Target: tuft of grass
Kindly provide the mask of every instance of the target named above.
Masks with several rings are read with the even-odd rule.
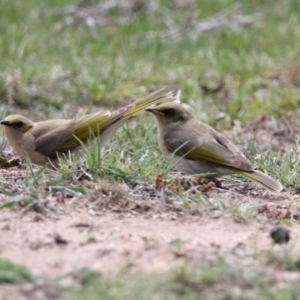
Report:
[[[288,153],[283,159],[274,161],[278,167],[279,165],[279,170],[277,173],[282,183],[286,186],[291,186],[296,188],[300,187],[300,156],[298,151]]]
[[[8,283],[15,284],[23,282],[34,282],[34,277],[30,271],[30,270],[23,266],[14,263],[6,259],[1,258],[0,261],[0,283]]]
[[[295,285],[288,287],[277,287],[277,280],[263,272],[252,269],[244,270],[229,261],[221,259],[217,259],[211,261],[207,260],[200,263],[185,264],[174,270],[161,274],[153,274],[143,275],[121,273],[116,277],[112,277],[102,276],[93,272],[88,272],[88,276],[84,276],[79,290],[68,293],[67,299],[77,300],[84,299],[98,299],[100,294],[102,298],[111,300],[126,299],[190,299],[242,299],[249,300],[260,299],[264,300],[273,299],[297,299],[292,297],[299,291],[299,287]]]

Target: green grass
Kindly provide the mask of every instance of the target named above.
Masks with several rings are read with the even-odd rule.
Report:
[[[180,26],[186,17],[187,11],[177,11],[162,2],[153,14],[145,15],[134,15],[126,25],[90,28],[81,24],[57,30],[57,24],[64,19],[63,9],[75,1],[45,1],[41,3],[31,0],[25,3],[4,1],[0,25],[2,29],[0,54],[2,58],[1,63],[1,78],[15,82],[10,84],[11,91],[7,91],[4,84],[2,93],[10,92],[18,106],[27,108],[32,100],[38,101],[40,105],[61,109],[67,103],[88,105],[96,103],[101,105],[102,99],[106,103],[121,101],[124,96],[143,92],[157,86],[169,84],[176,85],[183,89],[183,101],[197,100],[197,105],[209,115],[211,110],[227,110],[231,118],[242,118],[249,121],[264,108],[277,115],[281,108],[293,103],[295,108],[299,106],[299,97],[292,95],[292,90],[269,86],[266,92],[266,98],[263,102],[254,95],[264,81],[261,77],[264,72],[292,66],[297,60],[299,53],[297,48],[299,18],[296,13],[300,7],[297,1],[288,1],[289,4],[278,4],[270,10],[270,0],[259,4],[259,10],[256,2],[240,1],[240,9],[235,13],[252,14],[258,11],[263,15],[250,29],[241,29],[237,31],[225,29],[210,33],[198,34],[193,29],[189,30],[178,39],[163,40],[157,37],[136,41],[133,37],[146,31],[169,30],[171,25]],[[198,84],[226,75],[230,76],[228,82],[230,89],[230,107],[220,107],[220,95],[202,97]],[[216,3],[203,1],[196,12],[198,21],[228,7],[235,1],[220,1]],[[238,116],[241,105],[249,111],[246,115]]]
[[[0,284],[3,283],[11,283],[13,284],[23,282],[32,282],[34,281],[34,277],[32,274],[30,270],[23,266],[15,264],[8,260],[0,258]]]
[[[164,274],[139,275],[121,274],[116,278],[105,277],[92,272],[86,271],[81,278],[81,288],[66,298],[71,300],[92,299],[97,299],[100,295],[104,299],[114,300],[123,299],[154,299],[158,300],[169,299],[215,299],[233,299],[257,300],[280,299],[284,300],[297,299],[297,294],[300,288],[296,285],[289,287],[277,287],[277,280],[264,272],[249,268],[246,272],[242,269],[228,262],[221,259],[207,262],[188,264]]]

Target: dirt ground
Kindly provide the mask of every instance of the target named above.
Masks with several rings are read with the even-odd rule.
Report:
[[[72,277],[86,269],[92,269],[104,274],[116,274],[125,269],[131,272],[164,272],[187,261],[225,257],[242,266],[260,267],[260,259],[253,261],[254,257],[261,256],[261,263],[265,260],[268,252],[272,249],[280,256],[281,246],[272,247],[269,230],[282,219],[294,217],[298,218],[299,207],[288,208],[289,201],[285,200],[288,196],[297,201],[300,195],[291,195],[290,191],[286,191],[277,196],[263,191],[264,198],[259,197],[241,196],[239,206],[242,212],[243,207],[251,205],[259,207],[255,218],[244,219],[242,215],[226,210],[206,209],[190,212],[186,212],[172,208],[155,200],[143,200],[120,203],[106,208],[85,197],[74,197],[61,202],[56,199],[56,211],[45,214],[33,211],[20,214],[20,208],[2,210],[0,217],[0,249],[1,257],[26,266],[36,275],[45,278],[63,276]],[[6,298],[10,294],[25,295],[29,293],[32,299],[49,299],[33,295],[33,284],[18,285],[18,292],[14,286],[1,286],[0,299],[28,299],[26,298]],[[295,221],[290,229],[292,238],[289,247],[295,260],[300,250],[300,224]],[[288,284],[300,279],[300,274],[280,270],[280,282]],[[270,265],[269,272],[274,274],[274,266]],[[210,190],[211,196],[221,192]],[[227,195],[226,191],[221,195]]]
[[[254,254],[261,255],[261,260],[272,247],[268,232],[273,225],[263,219],[246,221],[229,213],[217,211],[205,211],[194,215],[173,211],[167,211],[162,204],[156,203],[149,206],[142,202],[137,210],[121,211],[95,210],[85,201],[79,198],[59,206],[62,212],[45,216],[32,211],[22,215],[18,211],[6,210],[2,211],[0,219],[1,240],[0,245],[1,257],[29,267],[36,275],[48,277],[63,275],[72,276],[85,269],[95,269],[103,274],[116,273],[125,268],[135,271],[150,272],[162,272],[178,265],[185,260],[213,259],[219,256],[231,259],[236,263],[245,266],[252,266]],[[30,299],[50,299],[46,296],[40,297],[32,285],[19,285],[17,292],[15,286],[1,286],[0,299],[25,299],[14,295],[30,295]],[[291,228],[292,239],[291,244],[292,253],[296,256],[299,252],[300,225],[295,223]],[[295,282],[300,279],[300,273],[285,272],[281,270],[280,275],[281,284]],[[257,198],[251,200],[261,204],[269,202]],[[143,204],[147,207],[146,211],[138,211]],[[283,201],[275,201],[275,206],[279,207]],[[181,241],[181,247],[176,246],[176,241]],[[280,246],[276,250],[280,256]],[[270,273],[275,272],[270,265]],[[6,298],[9,294],[13,298]]]
[[[99,192],[99,196],[67,196],[64,191],[57,192],[50,200],[50,206],[55,210],[42,213],[37,209],[22,213],[22,209],[18,206],[0,211],[0,251],[1,257],[26,266],[36,275],[46,278],[58,276],[72,276],[85,269],[92,269],[104,274],[116,274],[125,269],[131,272],[163,272],[187,260],[191,261],[225,256],[237,264],[253,268],[258,267],[271,249],[280,255],[282,246],[273,247],[269,234],[270,230],[275,224],[282,223],[286,220],[292,221],[289,249],[293,258],[297,259],[300,252],[300,224],[298,220],[300,216],[300,195],[295,189],[289,188],[278,194],[273,194],[250,183],[242,183],[225,178],[221,180],[226,189],[212,188],[204,194],[207,199],[213,199],[211,205],[199,205],[197,209],[183,210],[165,203],[158,197],[141,196],[137,197],[129,190],[126,197],[118,199],[110,193]],[[26,295],[30,294],[31,299],[44,299],[33,294],[33,286],[27,284],[18,286],[18,298],[10,299],[27,299]],[[280,279],[282,284],[295,282],[300,279],[300,273],[280,270]],[[0,175],[6,179],[18,177],[23,172],[18,166],[7,169],[0,169]],[[2,285],[0,293],[0,299],[7,299],[8,294],[14,295],[14,286]],[[8,195],[0,194],[0,205],[11,199]],[[274,265],[270,265],[268,271],[273,274],[279,274]],[[254,212],[251,218],[245,216],[252,208]],[[222,201],[227,205],[226,209],[220,205]],[[286,144],[281,147],[288,148]]]

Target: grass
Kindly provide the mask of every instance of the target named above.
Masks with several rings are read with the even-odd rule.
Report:
[[[232,138],[243,150],[257,168],[280,180],[286,186],[294,190],[299,188],[299,157],[298,144],[300,103],[299,90],[299,75],[291,79],[294,68],[299,62],[300,17],[300,2],[295,0],[273,2],[269,0],[259,1],[194,1],[193,16],[194,22],[207,21],[215,14],[228,9],[231,20],[238,15],[254,15],[259,18],[249,27],[230,28],[224,25],[220,29],[201,33],[192,26],[176,37],[161,35],[184,26],[191,13],[187,7],[179,8],[172,6],[171,1],[152,1],[155,10],[135,12],[124,18],[125,24],[117,24],[119,11],[112,11],[110,25],[90,27],[79,21],[70,27],[65,24],[67,8],[78,4],[71,0],[15,1],[2,0],[0,14],[0,104],[2,117],[15,113],[21,113],[35,120],[60,117],[72,117],[107,107],[111,109],[120,107],[131,100],[164,86],[182,89],[182,101],[190,105],[198,118],[221,131],[232,134]],[[126,124],[116,132],[105,149],[101,151],[97,142],[92,142],[81,157],[69,157],[61,160],[58,170],[37,169],[29,163],[23,177],[16,181],[0,177],[0,187],[9,199],[0,208],[10,208],[14,206],[44,212],[52,208],[48,201],[54,192],[63,190],[69,195],[86,195],[93,197],[99,193],[98,186],[108,185],[117,188],[125,182],[130,190],[137,185],[152,186],[160,173],[167,180],[174,180],[172,164],[164,159],[158,149],[153,116],[147,115]],[[100,293],[106,299],[150,299],[191,299],[198,299],[199,295],[208,299],[214,295],[222,299],[254,299],[297,299],[299,288],[292,285],[288,288],[273,287],[273,278],[254,270],[248,273],[245,268],[238,268],[223,260],[211,262],[205,260],[202,265],[190,266],[162,275],[143,274],[137,279],[123,275],[112,278],[89,273],[81,283],[78,291],[74,291],[69,299],[96,299]],[[183,189],[179,191],[156,192],[156,199],[184,210],[221,210],[246,219],[255,218],[257,206],[240,203],[241,196],[234,193],[211,195],[199,192],[196,196]],[[267,144],[261,144],[247,134],[259,120],[276,120],[277,129],[265,130],[269,136]],[[280,153],[278,144],[272,144],[274,133],[283,132],[283,143],[293,143],[294,151]],[[205,93],[202,86],[210,88],[217,87],[222,79],[225,85],[219,92]],[[8,147],[2,134],[0,140],[0,152]],[[285,136],[290,126],[293,134]]]
[[[122,274],[116,279],[106,278],[93,272],[86,271],[81,278],[81,286],[80,290],[70,294],[67,299],[77,300],[86,299],[98,299],[99,295],[104,299],[118,300],[119,299],[191,299],[197,299],[201,298],[208,299],[243,299],[248,300],[257,299],[261,300],[274,299],[296,299],[299,288],[296,284],[290,288],[280,287],[275,287],[278,283],[276,279],[269,276],[266,272],[262,272],[254,269],[246,272],[242,269],[223,259],[217,259],[210,262],[187,264],[168,273],[164,274],[134,276],[126,274]]]
[[[186,16],[186,12],[174,11],[167,5],[159,4],[163,7],[155,12],[156,23],[151,16],[136,16],[124,26],[105,27],[100,30],[83,26],[66,27],[57,32],[57,24],[64,19],[63,8],[74,1],[51,2],[35,5],[35,1],[29,1],[26,5],[19,2],[13,3],[5,2],[1,23],[4,30],[2,37],[2,75],[6,81],[10,76],[14,100],[22,107],[28,107],[30,100],[35,99],[49,107],[60,109],[68,103],[89,105],[104,102],[120,102],[123,95],[131,95],[158,85],[172,84],[182,87],[184,101],[202,99],[198,84],[225,75],[230,76],[230,86],[233,90],[230,98],[232,102],[230,116],[236,118],[241,105],[246,105],[252,113],[242,117],[250,120],[263,106],[276,113],[273,96],[277,95],[275,102],[282,106],[290,96],[289,89],[284,90],[273,87],[266,92],[271,94],[263,104],[255,95],[260,83],[252,84],[253,80],[263,82],[260,77],[265,72],[292,66],[297,58],[297,52],[290,51],[296,48],[297,32],[295,24],[299,21],[294,13],[298,8],[298,3],[288,6],[284,5],[280,10],[276,7],[269,18],[264,18],[248,30],[222,30],[199,36],[193,36],[193,31],[186,33],[179,39],[168,42],[158,38],[146,39],[136,42],[131,37],[146,31],[168,30],[171,24],[180,26]],[[231,5],[234,1],[226,1],[209,5],[207,0],[205,10],[201,4],[201,10],[197,11],[199,18],[204,18]],[[254,4],[250,5],[242,0],[240,12],[248,15],[257,11]],[[204,98],[200,104],[209,114],[212,96]],[[269,6],[265,3],[260,5],[260,12],[265,13]],[[215,109],[221,109],[217,106],[219,95],[213,95]],[[279,21],[278,30],[271,30]],[[15,12],[22,11],[20,16]]]
[[[15,264],[8,260],[0,258],[0,284],[3,283],[13,283],[28,282],[32,282],[34,281],[34,277],[29,269],[28,269],[23,266]]]

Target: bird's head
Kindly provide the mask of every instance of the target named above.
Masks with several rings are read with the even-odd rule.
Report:
[[[147,108],[146,111],[153,113],[156,118],[157,122],[161,125],[171,127],[175,126],[175,125],[184,123],[194,118],[193,114],[186,108],[184,106],[177,103],[163,103],[163,104],[153,107]]]
[[[11,116],[7,116],[4,120],[0,121],[0,125],[1,124],[24,134],[30,130],[33,126],[34,124],[32,121],[25,117],[20,115],[9,115]]]

